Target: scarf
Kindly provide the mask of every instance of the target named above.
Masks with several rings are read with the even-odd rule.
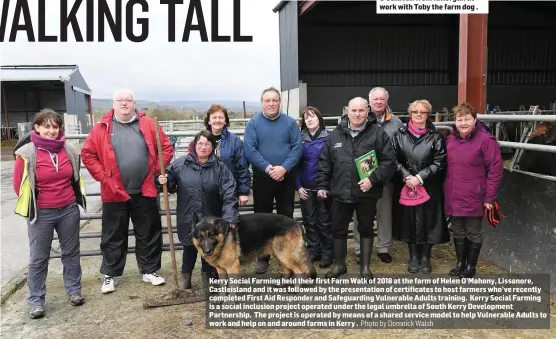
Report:
[[[428,129],[426,127],[421,129],[414,126],[412,121],[410,120],[408,124],[408,131],[412,134],[419,137],[425,135],[428,131]]]
[[[65,142],[65,137],[64,133],[60,129],[57,139],[52,139],[44,138],[34,131],[30,134],[31,141],[38,147],[45,149],[50,152],[54,153],[58,153],[63,149]]]
[[[307,131],[311,140],[311,141],[315,141],[318,137],[320,134],[322,130],[322,129],[320,126],[315,132],[314,134],[311,134],[309,130],[307,128]]]

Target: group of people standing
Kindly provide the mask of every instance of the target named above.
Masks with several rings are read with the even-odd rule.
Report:
[[[393,261],[389,253],[393,239],[408,242],[409,253],[408,272],[432,272],[430,257],[432,245],[448,242],[450,238],[445,214],[451,218],[458,261],[450,275],[474,276],[482,240],[481,223],[484,208],[492,209],[504,170],[496,138],[483,128],[471,106],[463,103],[453,109],[456,127],[445,140],[430,121],[432,107],[427,100],[417,100],[409,105],[409,124],[404,124],[388,108],[388,92],[383,88],[375,88],[369,92],[369,100],[357,96],[349,102],[348,111],[333,131],[328,131],[321,113],[316,107],[308,107],[302,112],[301,129],[295,119],[280,112],[280,92],[273,87],[263,90],[261,97],[262,112],[248,121],[243,140],[229,130],[230,123],[227,108],[213,104],[206,113],[205,130],[200,131],[189,145],[188,154],[173,160],[175,143],[159,128],[166,176],[160,175],[154,120],[135,108],[135,96],[129,89],[114,92],[113,107],[93,127],[80,152],[64,140],[62,117],[52,110],[42,110],[35,118],[30,143],[15,151],[14,189],[19,197],[16,212],[28,219],[31,254],[28,277],[30,317],[44,317],[45,283],[53,231],[57,231],[60,241],[66,290],[73,305],[82,305],[79,245],[79,205],[86,209],[82,178],[79,174],[81,160],[94,179],[101,183],[102,216],[101,254],[102,294],[115,291],[116,279],[123,274],[127,258],[129,221],[131,217],[136,243],[136,259],[143,281],[159,286],[166,282],[160,274],[162,247],[162,226],[157,198],[164,183],[177,197],[176,213],[178,237],[183,246],[180,286],[189,290],[197,253],[191,239],[192,222],[197,216],[217,216],[238,227],[239,206],[245,205],[253,193],[254,213],[277,213],[293,218],[296,191],[299,196],[307,247],[312,262],[320,262],[321,269],[331,267],[325,276],[334,277],[346,273],[347,238],[349,223],[354,218],[354,236],[361,277],[372,277],[370,262],[373,245],[375,216],[378,230],[377,256],[385,263]],[[372,151],[376,153],[377,169],[361,179],[354,160]],[[209,277],[217,277],[217,271],[201,258],[202,281],[206,288]],[[268,270],[270,257],[259,257],[254,273],[263,274]]]
[[[347,232],[349,221],[354,211],[354,243],[361,276],[371,277],[370,258],[373,241],[373,224],[376,216],[378,238],[377,255],[382,262],[388,263],[392,261],[388,248],[392,246],[393,239],[407,243],[409,256],[407,270],[411,273],[421,272],[427,274],[432,272],[431,251],[434,245],[450,242],[448,218],[452,225],[457,262],[449,274],[453,276],[474,277],[483,238],[482,225],[484,211],[493,209],[503,174],[503,163],[499,146],[494,136],[488,132],[478,120],[472,105],[463,103],[453,108],[455,127],[446,139],[439,133],[430,119],[433,106],[426,100],[416,100],[408,106],[409,120],[406,125],[391,113],[388,104],[389,94],[383,87],[370,90],[369,99],[355,98],[349,102],[348,111],[324,147],[320,155],[317,182],[318,195],[324,199],[332,198],[332,221],[334,265],[326,277],[336,277],[346,272]],[[377,153],[378,167],[368,178],[360,179],[354,160],[373,150]]]

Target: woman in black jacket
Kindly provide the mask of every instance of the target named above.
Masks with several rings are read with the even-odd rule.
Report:
[[[177,209],[176,213],[178,237],[183,246],[183,252],[182,271],[180,283],[180,289],[191,289],[191,276],[197,257],[197,251],[192,242],[192,226],[194,214],[201,217],[210,216],[220,217],[231,224],[236,224],[239,216],[238,207],[238,198],[236,194],[236,183],[233,175],[224,163],[216,158],[214,151],[217,145],[216,138],[207,130],[203,130],[196,135],[194,139],[189,145],[188,154],[177,159],[166,169],[166,177],[160,175],[156,179],[158,185],[167,183],[169,193],[177,193]],[[202,274],[203,286],[208,288],[208,278],[217,278],[217,271],[201,257],[202,266],[201,270]]]
[[[449,242],[449,233],[443,210],[443,182],[446,164],[446,149],[444,140],[429,118],[432,108],[428,100],[415,100],[409,107],[410,120],[407,126],[402,128],[393,136],[392,141],[398,169],[394,181],[396,185],[394,192],[393,221],[393,238],[408,243],[410,256],[408,267],[409,273],[417,273],[420,268],[422,273],[431,273],[432,269],[430,261],[431,249],[433,245]]]

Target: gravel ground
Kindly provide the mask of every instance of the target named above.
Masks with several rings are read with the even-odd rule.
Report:
[[[172,284],[168,283],[164,286],[155,287],[142,281],[137,268],[134,254],[129,254],[125,274],[119,281],[114,293],[106,295],[100,294],[101,276],[99,272],[100,256],[82,257],[83,277],[83,293],[87,302],[79,307],[71,307],[65,293],[61,277],[62,267],[59,259],[51,259],[47,284],[46,317],[36,320],[30,319],[25,301],[27,290],[26,286],[13,294],[2,307],[1,331],[3,337],[32,339],[37,338],[181,338],[317,338],[321,339],[334,338],[535,338],[556,338],[556,307],[553,299],[551,309],[551,330],[386,330],[382,329],[362,330],[265,330],[258,329],[240,330],[210,330],[205,328],[205,302],[200,302],[189,304],[145,309],[142,302],[146,296],[162,295],[172,290]],[[380,263],[373,251],[372,262],[373,273],[381,274],[392,273],[405,274],[407,266],[407,246],[396,242],[392,249],[393,263],[389,264]],[[447,244],[434,247],[432,255],[433,272],[446,275],[454,262],[454,253],[451,245]],[[164,252],[162,274],[169,282],[171,278],[171,261],[169,252]],[[353,249],[350,239],[348,256],[349,272],[358,272],[358,268],[354,260]],[[501,273],[501,270],[482,261],[478,270],[482,273]],[[98,249],[99,239],[82,239],[82,249]],[[198,260],[193,277],[194,288],[200,288],[200,260]],[[100,221],[95,220],[85,227],[82,232],[100,231]],[[278,272],[274,260],[269,275]],[[176,256],[179,268],[181,261],[181,251],[177,251]],[[246,267],[246,272],[253,272],[253,265]],[[327,270],[318,269],[321,278]],[[135,244],[130,237],[130,246]]]

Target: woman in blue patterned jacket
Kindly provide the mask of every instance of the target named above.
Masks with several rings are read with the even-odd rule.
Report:
[[[239,205],[244,205],[248,202],[251,186],[251,176],[249,170],[249,165],[243,153],[243,141],[236,135],[227,130],[230,124],[227,109],[221,105],[213,104],[208,110],[204,122],[207,129],[216,137],[217,143],[217,147],[215,150],[215,154],[228,168],[232,173],[237,185],[237,193]]]
[[[306,236],[307,248],[313,262],[320,261],[319,267],[326,268],[330,266],[333,261],[332,248],[332,238],[330,233],[331,223],[330,206],[331,208],[331,199],[323,200],[317,197],[316,181],[318,169],[318,162],[322,148],[331,133],[326,130],[322,115],[317,108],[309,106],[304,111],[302,115],[301,132],[303,147],[303,154],[297,171],[296,186],[300,199],[300,203]]]

